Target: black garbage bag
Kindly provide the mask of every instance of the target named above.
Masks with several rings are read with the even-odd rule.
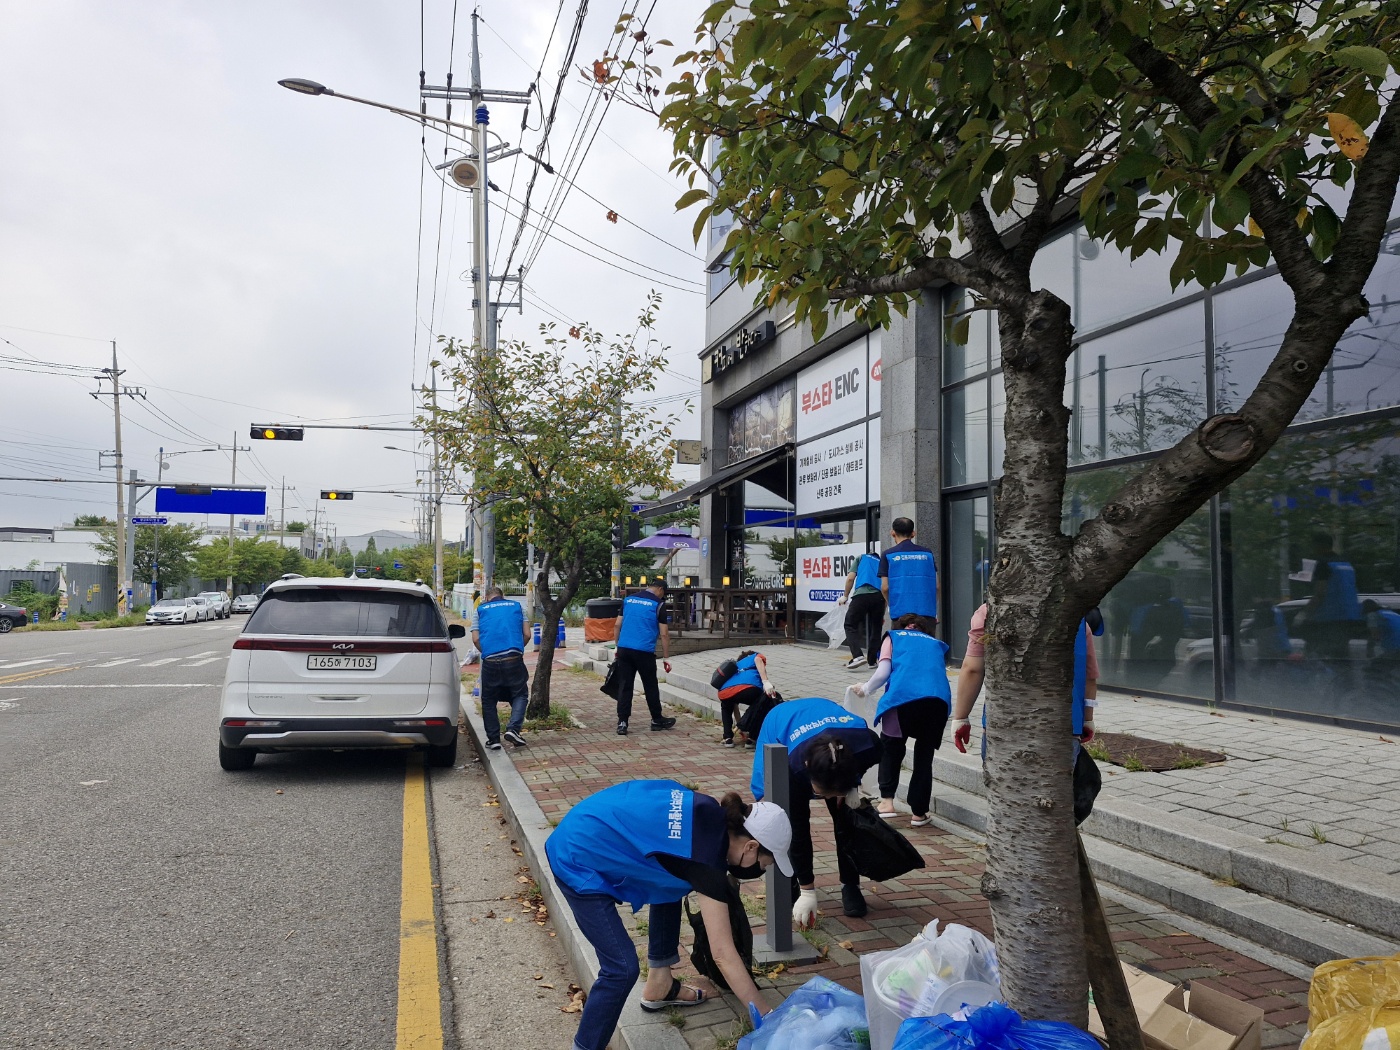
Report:
[[[738,728],[751,742],[756,740],[767,716],[777,704],[783,701],[783,697],[779,693],[772,696],[763,694],[760,698],[749,704],[739,719]]]
[[[621,674],[615,661],[608,665],[607,672],[603,683],[600,687],[601,692],[616,700],[620,691]]]
[[[835,817],[837,850],[848,858],[861,875],[874,881],[885,881],[924,867],[923,858],[908,840],[885,820],[880,817],[869,799],[863,799],[859,807],[840,806]]]
[[[1079,747],[1073,770],[1073,800],[1075,823],[1080,825],[1091,814],[1095,800],[1102,787],[1102,774],[1096,762],[1083,747]]]
[[[706,977],[725,990],[731,990],[711,952],[708,933],[702,915],[697,911],[692,911],[687,897],[684,903],[685,912],[693,930],[694,938],[691,950],[691,961],[698,973]],[[752,971],[753,965],[753,934],[738,887],[731,879],[728,901],[731,935],[738,951],[746,966]]]

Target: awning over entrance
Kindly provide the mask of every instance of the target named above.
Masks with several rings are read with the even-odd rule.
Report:
[[[793,453],[795,445],[787,443],[744,460],[738,463],[725,466],[699,481],[665,497],[640,511],[638,516],[645,518],[671,513],[697,502],[703,496],[743,480],[763,470],[779,460]]]

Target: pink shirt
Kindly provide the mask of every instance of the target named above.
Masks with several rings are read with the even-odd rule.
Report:
[[[976,610],[971,619],[965,658],[981,659],[985,657],[984,635],[987,612],[987,606],[985,603]],[[1085,624],[1086,638],[1086,678],[1095,681],[1099,678],[1099,670],[1093,636]]]

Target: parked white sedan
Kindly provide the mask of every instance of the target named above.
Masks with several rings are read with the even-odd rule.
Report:
[[[145,622],[149,625],[198,622],[205,617],[195,599],[187,598],[171,598],[160,600],[148,609]]]

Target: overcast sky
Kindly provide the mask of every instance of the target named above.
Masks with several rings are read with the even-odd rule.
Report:
[[[126,465],[152,477],[161,445],[169,452],[248,442],[249,424],[303,419],[405,425],[436,334],[471,337],[471,197],[443,186],[423,159],[417,123],[338,99],[295,95],[275,83],[284,76],[314,79],[344,93],[416,109],[420,47],[419,5],[402,0],[243,0],[236,4],[159,0],[124,3],[0,0],[0,340],[0,356],[107,367],[114,338],[127,384],[146,388],[148,400],[123,402]],[[528,275],[524,314],[507,314],[502,338],[532,338],[551,314],[628,332],[648,288],[665,294],[660,334],[672,348],[671,372],[653,398],[691,393],[698,411],[698,353],[703,343],[702,265],[689,237],[693,215],[673,211],[683,187],[667,173],[670,140],[647,116],[619,103],[611,107],[575,181],[624,220],[610,224],[605,208],[574,191]],[[255,443],[237,459],[241,484],[288,485],[288,520],[307,519],[319,489],[337,487],[360,493],[330,516],[342,535],[380,528],[413,529],[414,499],[367,493],[372,488],[411,490],[425,459],[382,447],[414,448],[415,434],[308,430],[303,444]],[[111,401],[90,398],[93,380],[0,368],[0,475],[97,478],[98,451],[114,448]],[[552,98],[576,5],[565,0],[548,58],[541,61],[559,6],[554,0],[485,0],[480,4],[483,83],[490,87],[524,91],[542,63],[541,94]],[[54,526],[83,513],[115,513],[113,488],[0,481],[0,525]],[[426,79],[470,83],[471,5],[458,5],[454,54],[452,0],[425,0]],[[545,153],[559,167],[591,90],[573,69]],[[591,62],[605,48],[624,0],[592,2],[574,66]],[[667,0],[654,4],[652,34],[688,44],[703,1]],[[169,458],[168,480],[228,481],[228,452],[193,452]],[[510,142],[540,149],[541,106],[535,104],[522,137],[520,106],[493,105],[491,127]],[[516,161],[493,167],[491,180],[519,199],[531,166]],[[598,244],[650,277],[636,277],[571,249],[565,241],[614,261]],[[493,207],[492,247],[513,237],[514,223]],[[466,514],[459,505],[446,512],[447,537],[461,536]],[[541,208],[558,181],[541,174],[532,207]],[[441,163],[444,138],[429,134],[428,155]],[[690,414],[680,436],[698,436],[698,417]],[[461,101],[452,119],[468,121],[471,106]],[[533,238],[527,228],[513,270]]]

